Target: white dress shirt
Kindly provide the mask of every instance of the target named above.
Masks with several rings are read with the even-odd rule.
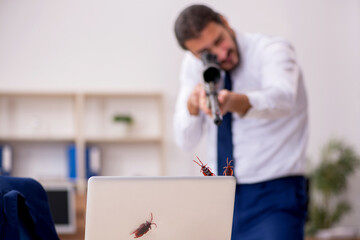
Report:
[[[240,54],[241,64],[231,72],[233,92],[247,94],[252,107],[243,118],[236,113],[232,113],[233,154],[235,165],[234,171],[238,183],[254,183],[286,176],[304,174],[305,154],[308,135],[308,127],[307,98],[302,75],[295,56],[294,50],[288,42],[282,39],[258,34],[241,33],[236,35],[236,39]],[[202,112],[197,116],[190,115],[187,108],[187,100],[195,85],[203,82],[202,76],[203,66],[200,60],[195,57],[188,51],[184,58],[180,76],[181,86],[176,105],[174,120],[174,129],[176,142],[182,149],[193,150],[199,142],[205,132],[208,143],[208,158],[200,159],[209,165],[216,174],[217,170],[217,127],[211,118]],[[218,86],[220,90],[224,87],[224,72]]]

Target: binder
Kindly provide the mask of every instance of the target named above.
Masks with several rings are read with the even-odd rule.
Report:
[[[76,148],[75,144],[70,144],[72,145],[69,145],[67,150],[68,166],[68,177],[71,181],[75,181],[77,177],[77,173],[76,162],[77,162],[76,155]]]
[[[97,176],[100,175],[101,167],[101,153],[99,147],[95,146],[89,146],[87,147],[86,148],[86,177],[89,178],[93,176]]]
[[[1,146],[0,147],[0,175],[5,176],[10,176],[12,171],[12,150],[10,146],[8,145],[3,145]]]
[[[2,151],[3,147],[4,146],[0,145],[0,176],[2,176],[2,171],[3,173],[2,166]]]

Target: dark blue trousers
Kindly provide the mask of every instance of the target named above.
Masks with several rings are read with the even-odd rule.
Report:
[[[237,184],[236,191],[234,213],[232,235],[232,240],[304,240],[304,226],[307,214],[307,194],[305,177],[300,176],[291,176],[253,184]]]

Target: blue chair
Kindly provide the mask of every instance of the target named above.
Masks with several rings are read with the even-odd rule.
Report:
[[[20,240],[35,239],[58,240],[59,238],[55,229],[49,206],[46,192],[40,183],[30,178],[23,178],[0,176],[0,240]]]

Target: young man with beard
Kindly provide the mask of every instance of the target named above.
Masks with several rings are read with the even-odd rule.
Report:
[[[175,111],[174,126],[175,136],[177,144],[184,149],[190,150],[196,146],[203,134],[207,134],[209,158],[203,162],[209,162],[212,169],[221,174],[227,157],[234,162],[234,174],[237,180],[232,235],[232,239],[298,240],[304,238],[304,226],[306,215],[306,187],[304,175],[305,155],[308,133],[307,98],[301,72],[292,45],[284,39],[258,34],[235,32],[223,16],[204,5],[192,5],[182,11],[175,22],[175,34],[179,44],[186,51],[180,75],[181,86]],[[210,110],[206,102],[206,94],[204,88],[202,54],[206,52],[215,55],[221,69],[221,78],[217,85],[219,106],[225,120],[218,126],[214,124]],[[228,129],[231,135],[225,133]]]

